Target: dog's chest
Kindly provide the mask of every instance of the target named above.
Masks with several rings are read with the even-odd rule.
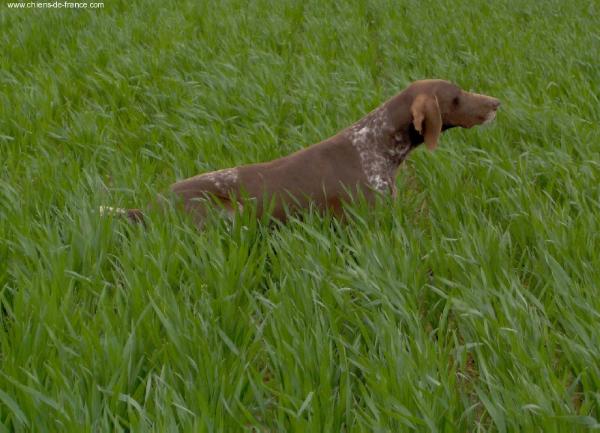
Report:
[[[397,133],[390,136],[386,134],[385,128],[369,125],[357,127],[352,130],[350,135],[350,139],[359,156],[363,172],[370,187],[381,192],[391,191],[395,193],[395,179],[396,171],[400,163],[405,159],[411,148],[410,139],[407,134]]]

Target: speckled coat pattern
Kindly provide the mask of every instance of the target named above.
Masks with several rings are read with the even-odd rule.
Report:
[[[398,167],[407,156],[413,147],[410,141],[408,133],[404,133],[400,131],[395,131],[389,118],[389,112],[386,104],[379,107],[361,120],[348,129],[348,138],[358,153],[364,174],[370,187],[377,191],[382,192],[390,191],[396,196],[396,187],[395,178]]]

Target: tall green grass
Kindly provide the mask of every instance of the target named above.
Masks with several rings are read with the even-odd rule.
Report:
[[[0,4],[0,432],[184,431],[205,432],[582,432],[600,428],[600,62],[600,8],[596,1],[422,1],[276,2],[122,1],[113,0],[97,11],[11,10]],[[372,209],[356,203],[344,224],[310,212],[282,227],[259,223],[247,212],[232,223],[214,220],[200,233],[175,214],[152,222],[146,230],[97,215],[98,204],[139,207],[174,181],[204,171],[279,157],[336,133],[417,78],[447,78],[466,88],[498,97],[504,102],[494,126],[444,133],[438,152],[415,151],[398,173],[399,200],[384,198]]]

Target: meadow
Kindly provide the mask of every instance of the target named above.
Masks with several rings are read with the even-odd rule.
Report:
[[[595,0],[401,1],[272,1],[110,0],[102,10],[11,9],[0,3],[0,432],[586,432],[600,427],[600,5]],[[250,209],[230,223],[215,218],[200,232],[174,211],[144,228],[97,215],[99,204],[139,208],[174,181],[205,171],[276,158],[331,136],[417,79],[441,77],[504,102],[494,123],[486,127],[445,132],[435,153],[418,148],[398,171],[398,200],[384,197],[371,209],[358,202],[348,208],[352,216],[344,224],[310,211],[282,226],[254,219]]]

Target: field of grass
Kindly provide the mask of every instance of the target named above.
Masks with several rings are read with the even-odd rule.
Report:
[[[567,432],[600,429],[600,7],[596,0],[400,1],[279,1],[109,0],[103,10],[12,10],[0,5],[0,432]],[[416,79],[445,77],[468,89],[498,97],[504,104],[491,127],[447,131],[436,152],[416,150],[398,173],[399,199],[383,198],[374,209],[353,205],[351,220],[343,225],[310,212],[282,227],[258,223],[247,212],[232,223],[213,222],[200,233],[174,213],[144,229],[96,214],[99,204],[139,207],[174,181],[208,170],[278,157],[332,135]]]

